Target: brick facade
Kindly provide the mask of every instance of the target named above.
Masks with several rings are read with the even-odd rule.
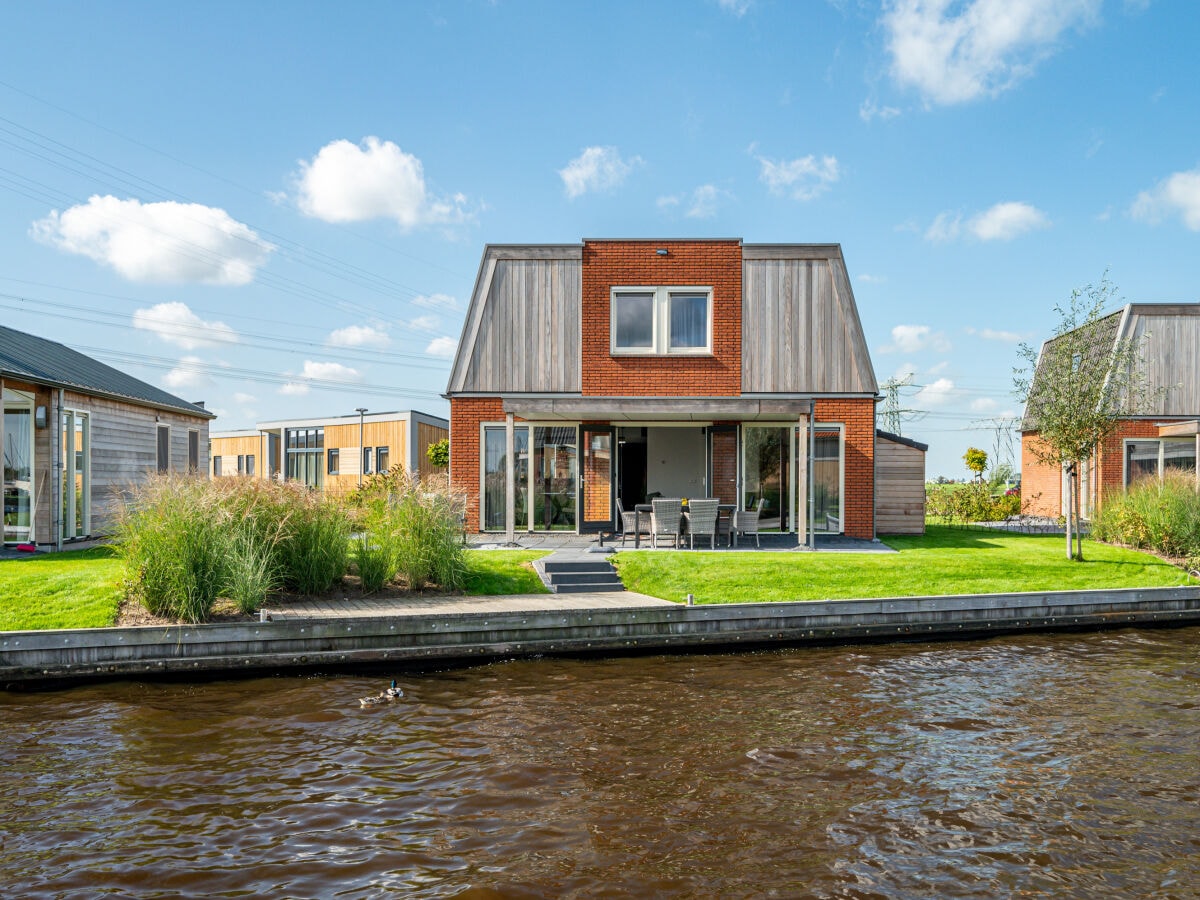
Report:
[[[468,532],[480,532],[480,466],[482,450],[480,423],[485,422],[504,422],[503,404],[500,398],[454,398],[450,399],[450,476],[452,486],[466,496],[466,516],[465,527]]]
[[[875,538],[874,529],[875,401],[870,398],[820,400],[816,402],[816,420],[822,423],[842,423],[844,427],[844,476],[845,494],[842,498],[843,531],[846,536],[867,539]]]
[[[739,240],[713,241],[589,241],[584,244],[582,275],[582,393],[586,396],[738,396],[741,392],[742,253]],[[617,286],[710,286],[713,293],[713,356],[612,356],[611,351],[610,289]],[[668,249],[668,256],[658,256],[657,249]]]
[[[1102,442],[1098,451],[1089,494],[1090,508],[1095,511],[1100,508],[1106,495],[1124,490],[1124,441],[1130,439],[1159,439],[1159,425],[1175,421],[1192,421],[1187,417],[1173,419],[1125,420]],[[1023,433],[1022,438],[1022,511],[1027,514],[1055,517],[1062,515],[1062,476],[1060,467],[1043,464],[1037,459],[1032,449],[1038,440],[1036,433]]]

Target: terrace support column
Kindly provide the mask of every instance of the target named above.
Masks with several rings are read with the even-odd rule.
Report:
[[[506,541],[510,544],[515,543],[515,450],[514,413],[508,412],[505,419],[506,450],[505,477],[506,490],[505,505],[505,521]]]
[[[802,415],[799,420],[799,439],[797,443],[797,492],[798,498],[795,508],[796,529],[798,546],[805,546],[808,542],[810,530],[809,524],[811,515],[810,476],[810,415]]]

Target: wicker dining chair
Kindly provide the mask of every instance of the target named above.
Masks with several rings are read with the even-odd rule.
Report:
[[[682,510],[682,498],[654,498],[652,502],[651,525],[650,529],[651,533],[652,547],[656,550],[659,537],[671,537],[675,547],[678,550],[681,534]]]
[[[761,549],[758,528],[758,521],[766,502],[765,498],[760,498],[754,510],[738,510],[734,511],[731,523],[731,533],[733,545],[737,546],[738,535],[754,535],[757,548]]]
[[[688,511],[685,515],[690,548],[694,550],[694,537],[699,536],[708,536],[710,540],[710,548],[715,549],[718,524],[718,515],[720,502],[719,498],[690,499]]]

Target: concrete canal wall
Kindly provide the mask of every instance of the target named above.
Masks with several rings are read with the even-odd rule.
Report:
[[[360,663],[443,664],[547,654],[574,654],[711,649],[778,644],[798,645],[836,641],[938,639],[1035,630],[1128,626],[1200,624],[1200,586],[1184,587],[805,602],[441,614],[437,613],[373,618],[288,620],[252,623],[0,633],[0,685],[15,686],[37,681],[272,670],[300,667],[328,667]]]

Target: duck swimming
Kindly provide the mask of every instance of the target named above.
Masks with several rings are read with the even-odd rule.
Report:
[[[404,697],[403,690],[398,687],[395,679],[393,679],[390,687],[377,695],[360,698],[359,702],[361,707],[366,707],[384,703]]]

